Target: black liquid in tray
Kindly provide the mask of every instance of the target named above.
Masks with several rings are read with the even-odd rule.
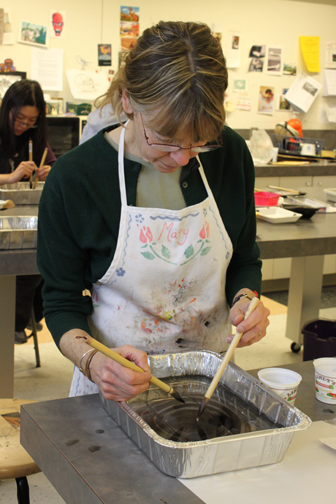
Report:
[[[265,414],[261,414],[253,405],[249,405],[224,386],[219,384],[198,422],[196,419],[200,403],[211,382],[206,376],[185,376],[174,379],[168,379],[164,380],[180,393],[185,401],[184,405],[161,391],[149,392],[141,397],[141,401],[137,398],[127,404],[159,435],[166,439],[177,442],[192,442],[235,435],[255,431],[260,431],[283,427],[283,426],[273,422],[267,418]]]

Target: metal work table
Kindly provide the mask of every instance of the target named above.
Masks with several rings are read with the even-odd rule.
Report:
[[[131,500],[143,504],[170,503],[197,504],[204,502],[189,490],[178,480],[160,472],[143,453],[110,418],[103,408],[98,394],[91,395],[24,405],[21,410],[21,443],[62,497],[69,504],[95,503],[111,504],[128,504]],[[304,377],[299,387],[295,405],[314,420],[330,420],[336,417],[336,409],[331,405],[321,403],[315,399],[314,388],[314,371],[312,360],[288,366],[283,366],[298,372]],[[257,370],[250,373],[256,376]]]
[[[36,263],[36,249],[23,249],[21,250],[0,250],[0,339],[1,343],[0,362],[0,398],[7,398],[13,397],[14,389],[14,343],[15,321],[15,305],[16,275],[35,274],[39,274]],[[38,205],[22,205],[6,210],[1,210],[1,216],[36,216],[38,211]]]
[[[306,321],[318,318],[319,314],[323,275],[324,255],[335,254],[336,250],[336,213],[314,214],[311,219],[300,219],[295,223],[274,225],[257,219],[257,240],[260,250],[262,259],[270,259],[291,257],[292,259],[289,288],[286,336],[296,344],[301,345],[303,341],[301,331],[302,327]],[[306,189],[307,196],[322,201],[326,202],[327,198],[322,188]]]
[[[287,322],[286,335],[293,342],[302,344],[301,328],[306,321],[318,318],[322,285],[324,254],[334,254],[336,250],[336,213],[332,214],[316,214],[309,220],[300,219],[297,223],[274,225],[258,220],[257,225],[257,241],[260,248],[262,259],[292,257],[292,265],[290,279]],[[36,249],[29,250],[16,250],[0,251],[0,336],[2,343],[2,351],[0,355],[0,398],[13,397],[14,385],[14,347],[13,343],[15,310],[15,274],[37,274],[36,255]],[[22,205],[9,210],[2,210],[0,215],[37,215],[38,207]],[[309,195],[320,200],[327,200],[322,189],[317,188],[308,190]]]

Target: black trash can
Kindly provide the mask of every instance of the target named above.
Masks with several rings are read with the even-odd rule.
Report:
[[[336,357],[336,320],[316,319],[305,324],[302,329],[303,339],[303,361],[311,360],[323,357]]]

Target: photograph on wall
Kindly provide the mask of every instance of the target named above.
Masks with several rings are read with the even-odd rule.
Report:
[[[327,42],[326,46],[326,50],[325,67],[328,68],[336,68],[336,42]]]
[[[226,63],[228,68],[236,68],[240,67],[240,33],[234,32],[229,32],[227,40]]]
[[[287,94],[288,88],[283,88],[282,90],[282,94],[278,94],[276,100],[276,110],[279,111],[287,111],[292,110],[291,104],[286,100],[285,96],[286,92]]]
[[[140,9],[139,7],[121,6],[120,9],[120,31],[121,45],[122,49],[129,50],[134,47],[139,36],[139,32],[140,28],[139,26],[140,14],[139,16]]]
[[[282,48],[280,47],[268,47],[267,56],[267,63],[266,72],[269,74],[280,76],[282,75]]]
[[[260,58],[251,58],[251,59],[250,63],[248,72],[262,72],[263,70],[264,60]]]
[[[287,75],[296,76],[297,74],[297,68],[296,64],[288,63],[284,63],[283,66],[283,75]]]
[[[98,44],[98,66],[111,66],[112,62],[111,55],[111,44]]]
[[[4,11],[3,12],[2,21],[2,39],[0,43],[0,45],[14,45],[14,38],[12,30],[11,15],[10,9],[4,8],[0,10]]]
[[[266,46],[264,45],[253,45],[250,50],[249,57],[252,58],[260,58],[265,57],[266,51]]]
[[[258,113],[267,114],[273,115],[274,111],[274,89],[273,87],[265,86],[260,86],[259,94],[258,107]]]
[[[222,36],[223,28],[222,24],[212,23],[211,27],[211,31],[212,35],[216,38],[219,43],[221,44],[222,40]]]
[[[48,30],[47,26],[37,24],[24,21],[21,21],[19,31],[19,35],[18,42],[22,43],[36,46],[41,47],[48,47]]]
[[[58,10],[58,11],[52,10],[54,11],[51,11],[50,23],[49,32],[49,37],[52,38],[64,38],[65,36],[65,30],[66,24],[65,19],[66,15],[65,11]]]

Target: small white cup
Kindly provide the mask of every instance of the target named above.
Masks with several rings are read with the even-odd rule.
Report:
[[[277,162],[279,148],[278,147],[274,147],[273,150],[273,155],[272,162]]]
[[[315,369],[315,391],[316,399],[322,402],[336,405],[336,358],[321,358],[313,360],[313,364]]]
[[[303,143],[301,146],[301,155],[306,155],[315,156],[316,154],[316,146],[315,144]]]
[[[282,368],[266,368],[259,371],[258,374],[259,380],[266,385],[272,390],[274,391],[290,404],[294,405],[297,393],[298,387],[302,379],[301,375],[291,370],[286,369]]]

